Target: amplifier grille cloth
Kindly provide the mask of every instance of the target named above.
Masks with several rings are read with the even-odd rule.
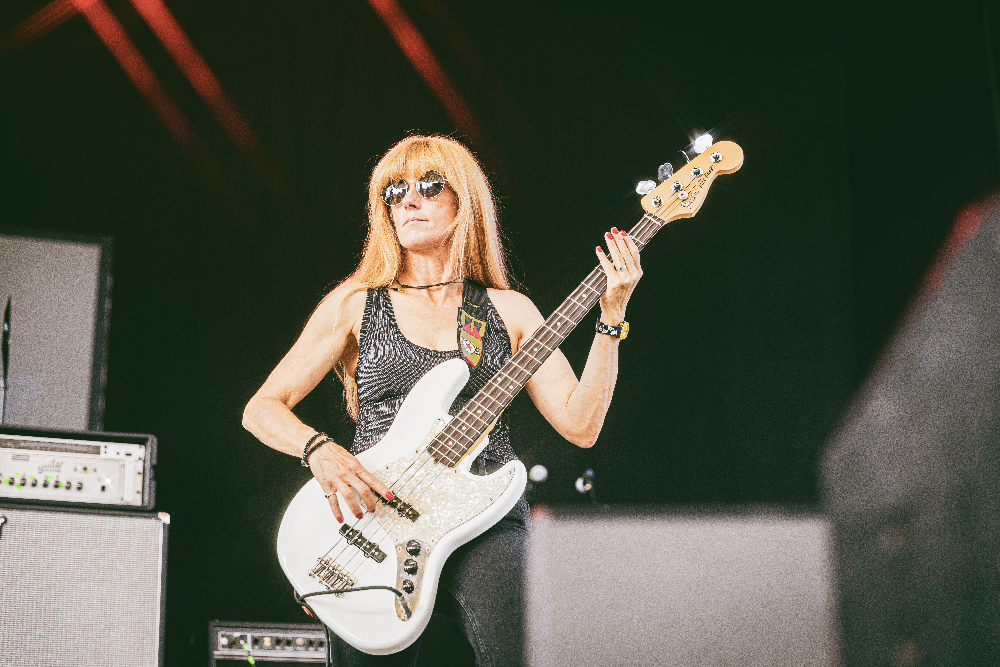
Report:
[[[154,515],[121,516],[32,510],[0,506],[0,514],[7,517],[0,542],[0,667],[42,667],[77,664],[96,667],[153,666],[159,665],[163,523]]]

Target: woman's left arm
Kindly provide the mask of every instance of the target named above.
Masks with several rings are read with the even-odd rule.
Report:
[[[617,379],[619,338],[596,332],[584,370],[579,381],[564,355],[557,349],[526,384],[527,391],[540,412],[562,436],[577,446],[589,448],[596,442],[608,410]],[[642,273],[638,249],[633,239],[623,232],[614,229],[605,236],[610,258],[598,246],[597,254],[607,277],[607,289],[600,299],[601,322],[616,327],[624,320],[627,303]],[[523,299],[528,305],[518,309],[519,341],[523,343],[545,319],[528,299]]]

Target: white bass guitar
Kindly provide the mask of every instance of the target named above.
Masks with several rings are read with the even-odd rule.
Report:
[[[439,578],[446,559],[455,549],[492,527],[518,502],[528,480],[522,462],[514,460],[492,474],[481,476],[470,474],[471,463],[487,444],[489,429],[525,383],[599,300],[606,288],[606,274],[597,266],[484,387],[453,417],[447,411],[469,376],[468,364],[459,357],[439,364],[420,379],[405,400],[385,438],[357,456],[360,463],[393,491],[393,501],[380,500],[378,509],[352,524],[337,524],[319,483],[313,478],[295,496],[282,518],[277,543],[279,562],[298,595],[307,597],[309,606],[323,623],[354,647],[371,654],[390,654],[410,646],[427,626],[434,604]],[[716,176],[737,171],[743,163],[743,150],[735,143],[720,140],[641,198],[646,213],[629,233],[641,250],[665,223],[695,215]],[[354,516],[342,498],[338,496],[345,518]]]

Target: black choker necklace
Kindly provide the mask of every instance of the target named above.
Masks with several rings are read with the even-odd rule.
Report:
[[[461,282],[464,280],[460,278],[455,280],[429,285],[412,286],[404,284],[396,280],[398,287],[392,287],[393,290],[398,292],[403,288],[422,290],[457,283]]]

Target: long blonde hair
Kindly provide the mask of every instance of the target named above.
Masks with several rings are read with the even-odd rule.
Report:
[[[368,187],[369,194],[367,208],[369,229],[360,263],[353,273],[341,283],[353,283],[356,290],[390,286],[402,266],[404,251],[399,242],[389,208],[381,199],[382,190],[391,182],[404,177],[417,178],[433,168],[445,176],[458,201],[457,211],[447,242],[451,243],[450,263],[459,277],[471,279],[485,286],[500,289],[509,289],[506,260],[497,222],[497,208],[492,191],[480,164],[464,145],[448,137],[415,135],[405,138],[389,149],[374,168]],[[356,380],[349,374],[343,361],[338,361],[334,369],[344,386],[344,398],[349,415],[356,420],[359,411]]]

